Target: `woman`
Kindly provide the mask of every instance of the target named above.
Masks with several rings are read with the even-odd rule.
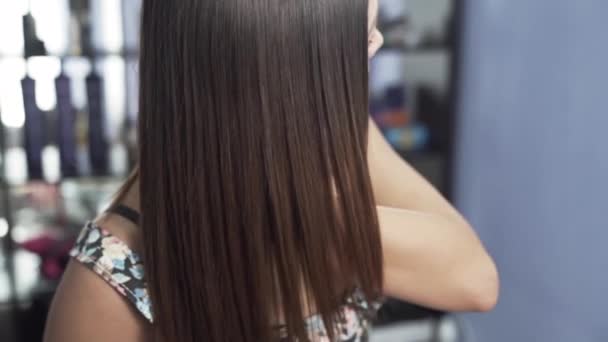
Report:
[[[45,341],[266,341],[270,340],[365,341],[369,319],[384,294],[441,310],[486,311],[496,305],[498,281],[495,266],[466,221],[429,184],[391,150],[367,115],[367,63],[383,42],[376,26],[378,0],[246,0],[147,0],[143,2],[140,73],[139,166],[120,193],[111,209],[86,227],[71,254],[77,262],[70,263],[51,309]]]

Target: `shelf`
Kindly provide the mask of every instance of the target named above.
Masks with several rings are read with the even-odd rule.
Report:
[[[445,190],[446,182],[445,178],[446,156],[439,152],[431,151],[397,151],[401,157],[405,159],[408,163],[430,182],[430,183],[443,193]]]
[[[30,187],[41,186],[59,186],[63,184],[73,184],[77,186],[87,187],[90,186],[102,186],[108,184],[114,184],[122,182],[127,176],[126,174],[124,177],[112,176],[88,176],[69,178],[64,178],[55,183],[53,183],[43,180],[28,180],[24,183],[18,184],[11,184],[11,189],[14,193],[18,193],[23,191],[27,191]]]

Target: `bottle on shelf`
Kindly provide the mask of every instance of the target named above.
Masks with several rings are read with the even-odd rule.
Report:
[[[28,176],[30,180],[43,180],[42,153],[45,143],[45,117],[43,111],[39,109],[36,103],[36,81],[27,74],[23,80],[22,78],[21,84],[23,93],[24,107],[25,111],[24,136],[24,145],[26,153]]]
[[[72,104],[71,87],[71,81],[62,68],[60,75],[55,80],[55,84],[57,96],[57,140],[59,148],[61,171],[62,178],[78,177],[78,171],[76,137],[76,112]]]
[[[36,99],[36,81],[27,74],[21,81],[21,86],[23,94],[25,117],[23,137],[26,154],[27,166],[29,179],[43,179],[42,155],[42,151],[45,144],[43,138],[45,132],[44,125],[45,116],[42,110],[37,106]],[[46,55],[46,49],[43,41],[39,39],[36,30],[36,20],[29,11],[22,18],[23,31],[24,37],[24,54],[26,58]]]
[[[88,149],[92,174],[95,176],[106,176],[109,170],[108,149],[108,143],[106,139],[105,128],[105,115],[103,105],[103,80],[93,67],[86,79],[88,106]]]
[[[23,16],[23,20],[24,46],[25,57],[27,58],[33,56],[43,56],[47,54],[46,48],[44,42],[41,40],[39,38],[36,31],[36,23],[35,19],[29,11],[27,14]]]

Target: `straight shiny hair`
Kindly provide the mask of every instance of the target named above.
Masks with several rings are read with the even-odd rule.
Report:
[[[230,341],[309,340],[305,320],[310,313],[321,314],[331,340],[339,333],[340,308],[356,288],[370,301],[380,297],[383,283],[381,244],[376,211],[367,164],[368,103],[367,40],[368,0],[143,0],[140,73],[139,166],[131,181],[139,179],[145,268],[155,318],[153,338],[158,341]]]

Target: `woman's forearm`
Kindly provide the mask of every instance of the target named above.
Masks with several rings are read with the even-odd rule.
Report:
[[[485,311],[491,309],[496,303],[498,291],[498,278],[495,265],[470,227],[463,221],[440,215],[379,206],[378,211],[384,254],[385,291],[388,295],[421,305],[447,311]]]
[[[448,311],[485,311],[493,307],[497,300],[498,282],[496,267],[467,221],[431,184],[393,150],[371,119],[369,129],[368,160],[371,181],[378,210],[384,252],[385,290],[386,294],[425,306]]]

